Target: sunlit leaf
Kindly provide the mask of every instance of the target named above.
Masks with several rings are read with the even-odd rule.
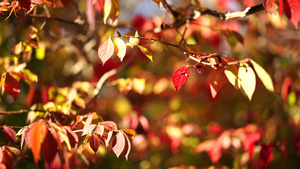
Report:
[[[127,43],[127,47],[128,46],[132,47],[138,45],[140,41],[138,31],[137,32],[136,30],[135,35],[134,37],[130,37],[129,39],[129,43]]]
[[[210,89],[212,98],[215,98],[218,92],[223,86],[226,81],[226,77],[224,73],[223,72],[223,68],[220,68],[214,71],[209,75],[208,80],[210,84]]]
[[[142,52],[143,53],[151,60],[152,63],[153,61],[152,55],[147,48],[139,45],[137,45]]]
[[[98,49],[98,55],[101,61],[102,61],[102,65],[104,65],[107,60],[111,58],[114,52],[114,47],[113,43],[111,39],[111,38],[110,36],[107,40],[102,43],[101,44]]]
[[[278,8],[277,4],[273,1],[275,0],[263,0],[263,5],[266,10],[270,13],[272,14],[276,14],[276,12]]]
[[[112,0],[111,3],[111,10],[109,15],[113,22],[119,17],[119,0]]]
[[[284,10],[286,15],[292,23],[293,23],[296,28],[297,29],[298,29],[298,25],[300,21],[300,1],[298,0],[285,0],[284,3]]]
[[[130,137],[126,134],[125,134],[124,130],[120,132],[124,133],[123,134],[126,140],[126,146],[123,151],[125,152],[125,157],[128,162],[128,157],[131,150],[131,143],[128,137]]]
[[[126,46],[125,42],[121,39],[117,37],[116,37],[113,42],[114,46],[114,52],[120,59],[122,63],[124,56],[125,58],[126,50]]]
[[[274,92],[274,89],[272,80],[270,76],[261,66],[251,59],[252,60],[250,60],[253,66],[256,73],[266,88],[267,89],[271,92]]]
[[[123,151],[126,145],[125,138],[125,137],[122,132],[118,132],[115,137],[115,143],[112,144],[112,149],[115,154],[116,154],[117,158],[119,158],[119,157]]]
[[[31,148],[35,164],[37,165],[40,158],[40,155],[41,145],[44,139],[46,134],[47,134],[46,125],[45,121],[41,120],[38,121],[32,125],[32,127],[30,131],[30,140]]]
[[[227,66],[224,71],[225,74],[229,82],[237,89],[238,89],[238,69],[234,66]]]
[[[252,97],[256,87],[256,81],[255,74],[253,70],[249,65],[245,63],[245,64],[240,65],[238,73],[238,83],[239,87],[246,95],[251,102]]]
[[[117,127],[116,123],[112,121],[106,121],[99,123],[105,127],[105,129],[112,131],[118,130]]]
[[[110,14],[112,7],[112,0],[105,0],[104,2],[103,17],[103,21],[105,25],[106,23],[106,21],[108,17]]]
[[[189,70],[188,66],[185,66],[181,67],[174,72],[172,80],[173,80],[173,82],[175,89],[176,90],[185,83],[186,83],[186,82],[189,77]]]
[[[131,139],[133,139],[136,134],[136,132],[134,130],[130,129],[122,129],[123,132]]]

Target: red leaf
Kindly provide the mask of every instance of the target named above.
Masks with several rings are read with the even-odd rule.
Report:
[[[296,29],[298,28],[298,24],[300,21],[300,1],[298,0],[285,0],[284,3],[284,8],[286,16],[287,16],[294,25],[296,28]]]
[[[63,4],[66,9],[71,0],[61,0],[61,1]]]
[[[279,12],[280,20],[282,17],[283,3],[283,0],[279,0]]]
[[[215,145],[208,153],[208,154],[210,158],[213,163],[217,163],[220,158],[221,158],[222,154],[221,147],[220,148],[219,144]]]
[[[173,76],[172,80],[173,78],[173,83],[176,90],[186,82],[189,76],[189,70],[188,66],[185,66],[181,67],[174,72]]]
[[[67,127],[64,127],[64,128],[66,131],[66,133],[69,139],[71,147],[76,149],[78,144],[79,139],[78,138],[77,134]]]
[[[20,157],[24,157],[28,158],[28,156],[19,149],[14,147],[6,146],[4,147],[9,150],[11,153]]]
[[[96,155],[96,151],[97,152],[99,148],[101,143],[100,140],[97,135],[93,134],[90,138],[89,142],[90,144],[90,146],[95,153]]]
[[[256,132],[254,132],[248,133],[250,132],[246,133],[244,139],[242,140],[242,144],[244,148],[244,150],[248,150],[249,156],[249,160],[252,157],[253,151],[255,147],[256,143],[257,142],[259,141],[261,136],[260,133]]]
[[[7,126],[4,126],[3,129],[2,133],[3,133],[4,138],[9,142],[13,143],[14,146],[16,139],[16,134],[15,130],[14,130],[11,128]]]
[[[218,92],[223,86],[227,79],[223,71],[225,71],[222,68],[220,69],[218,69],[212,72],[209,77],[210,87],[211,95],[214,99],[215,98]]]
[[[8,73],[7,72],[4,84],[4,88],[7,94],[8,94],[14,97],[14,100],[16,100],[18,95],[20,92],[20,86],[18,81],[12,76]]]
[[[25,10],[30,10],[31,2],[31,0],[18,0],[21,7],[27,9]]]
[[[31,125],[32,126],[30,132],[30,139],[31,149],[32,151],[35,164],[37,165],[38,161],[40,158],[40,154],[41,144],[43,141],[45,134],[47,134],[46,125],[45,121],[41,120],[40,120]],[[44,130],[46,131],[43,131]]]
[[[266,167],[273,158],[273,156],[271,152],[272,145],[261,145],[260,158],[260,162],[261,166]]]
[[[124,134],[122,132],[118,132],[115,137],[115,144],[113,143],[112,145],[112,149],[116,155],[117,157],[118,159],[119,157],[123,151],[126,145],[125,138]]]
[[[50,166],[53,161],[54,161],[55,157],[58,152],[57,146],[58,148],[57,142],[53,135],[49,132],[47,132],[46,136],[43,142],[41,147],[42,149],[42,153],[46,164]]]
[[[106,121],[99,123],[105,127],[105,129],[112,131],[117,130],[118,130],[117,127],[116,123],[112,121]]]
[[[284,154],[285,159],[286,163],[287,165],[288,163],[288,153],[286,147],[285,143],[286,145],[286,139],[285,138],[281,141],[280,148]]]
[[[110,37],[100,45],[98,49],[98,55],[101,61],[102,61],[102,65],[104,65],[106,61],[110,59],[112,56],[114,52],[114,46],[112,41]]]
[[[272,14],[276,14],[276,9],[277,11],[278,7],[276,3],[274,3],[274,0],[263,0],[263,5],[266,10],[270,13]]]
[[[26,80],[29,78],[25,75],[19,72],[16,72],[12,71],[13,74],[17,75],[22,78]]]

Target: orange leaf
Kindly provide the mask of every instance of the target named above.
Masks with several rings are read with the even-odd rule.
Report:
[[[46,126],[46,122],[42,120],[40,120],[31,125],[32,126],[30,132],[30,140],[31,148],[33,155],[34,161],[37,166],[38,163],[39,158],[40,160],[40,155],[41,145],[44,139],[46,134],[47,134]]]
[[[109,15],[113,22],[118,18],[119,14],[119,0],[112,0],[111,4],[111,8],[110,13]]]
[[[134,130],[130,129],[122,129],[123,132],[131,139],[133,139],[136,134],[136,132]]]

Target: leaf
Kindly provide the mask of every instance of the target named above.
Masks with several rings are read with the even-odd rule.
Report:
[[[29,9],[30,11],[31,5],[31,0],[18,0],[20,6],[23,8],[28,11]]]
[[[65,8],[67,8],[69,3],[70,3],[71,0],[61,0],[61,1],[63,4]]]
[[[41,120],[38,121],[31,125],[32,126],[30,130],[30,143],[33,156],[35,164],[37,165],[40,158],[41,143],[42,143],[44,139],[46,134],[47,134],[46,125],[45,121]]]
[[[19,76],[19,77],[24,79],[27,80],[29,78],[27,76],[19,72],[16,72],[12,71],[11,73],[15,74],[15,75]]]
[[[82,136],[87,134],[91,132],[96,126],[95,124],[91,124],[91,123],[93,119],[93,115],[94,117],[95,113],[92,113],[88,115],[86,120],[85,123],[84,128],[83,126],[83,131]]]
[[[130,129],[122,129],[122,130],[128,137],[129,138],[132,140],[136,134],[136,132],[134,130]]]
[[[298,29],[298,25],[300,21],[300,1],[298,0],[285,0],[284,3],[284,10],[286,15],[292,23],[293,23],[296,28],[297,29]]]
[[[10,151],[15,155],[19,156],[20,157],[24,157],[28,158],[28,156],[23,152],[19,149],[14,147],[9,146],[5,146],[5,148],[6,148]]]
[[[145,87],[145,79],[141,78],[142,79],[137,78],[133,78],[132,80],[133,86],[133,91],[134,91],[140,94],[143,94]]]
[[[98,49],[98,55],[101,61],[102,61],[102,65],[104,65],[107,60],[111,58],[114,52],[114,47],[113,43],[111,39],[111,37],[110,37],[100,45]]]
[[[90,138],[89,142],[90,146],[95,153],[96,155],[96,151],[97,152],[99,148],[101,143],[100,140],[97,135],[93,134]]]
[[[256,73],[268,91],[269,90],[270,92],[274,92],[274,89],[272,80],[270,76],[261,66],[251,59],[250,60],[250,61],[252,64]]]
[[[128,157],[131,150],[131,143],[128,137],[129,137],[124,131],[123,129],[122,132],[125,137],[126,141],[126,145],[127,145],[123,151],[125,152],[125,157],[128,162]],[[129,130],[131,129],[126,129]],[[135,132],[134,133],[135,135]]]
[[[270,162],[273,158],[272,151],[271,153],[272,145],[261,145],[260,155],[259,157],[261,166],[266,167]]]
[[[147,48],[139,45],[137,45],[143,54],[145,54],[151,61],[152,62],[153,62],[152,55],[148,50]]]
[[[275,0],[263,0],[263,5],[266,10],[271,14],[276,14],[276,12],[278,8],[277,4],[273,1]]]
[[[112,121],[106,121],[99,123],[104,126],[106,130],[113,131],[118,130],[117,127],[116,123]]]
[[[4,88],[7,94],[11,95],[12,97],[13,95],[14,100],[16,100],[18,95],[20,92],[20,86],[18,81],[12,76],[8,73],[7,72],[4,84]]]
[[[237,75],[238,77],[238,71],[236,67],[234,66],[227,66],[224,71],[224,73],[226,76],[229,82],[237,89],[238,89],[238,80]]]
[[[14,130],[11,128],[5,125],[4,124],[3,129],[2,133],[4,138],[9,142],[13,143],[14,146],[16,139],[16,134],[15,130]]]
[[[186,84],[186,82],[189,77],[189,70],[188,66],[184,66],[182,67],[181,67],[175,71],[172,78],[175,89],[176,90],[178,90],[179,86],[180,88],[185,82]]]
[[[105,142],[106,147],[108,147],[108,146],[113,135],[113,131],[109,131],[107,135],[107,139],[106,137]]]
[[[290,78],[289,76],[285,78],[282,85],[281,90],[281,95],[284,101],[287,101],[289,95],[291,91],[292,81],[291,76]]]
[[[255,90],[256,85],[256,81],[255,74],[253,70],[249,65],[245,63],[239,67],[238,76],[238,83],[239,87],[246,95],[250,101],[251,101],[253,94]]]
[[[119,8],[120,4],[119,6],[119,0],[112,0],[111,5],[111,10],[109,15],[113,22],[118,18],[119,14],[119,10],[120,6]]]
[[[116,37],[113,42],[114,46],[114,52],[120,59],[122,63],[124,56],[125,58],[126,50],[126,46],[125,42],[121,39],[117,37]]]
[[[112,144],[112,149],[115,154],[116,154],[116,155],[118,159],[119,157],[123,151],[126,145],[125,138],[125,137],[122,132],[118,132],[115,137],[115,143]]]
[[[131,48],[139,44],[140,41],[138,31],[137,32],[136,30],[135,35],[134,37],[130,37],[129,39],[129,43],[127,43],[127,46],[130,46]]]
[[[68,137],[70,144],[71,147],[77,149],[77,147],[79,139],[77,135],[77,134],[67,127],[64,127],[65,131],[66,129],[66,134]]]
[[[112,7],[112,0],[105,0],[104,2],[103,17],[103,21],[105,25],[106,23],[106,21],[108,17],[110,14]]]
[[[212,98],[215,98],[218,92],[222,87],[224,84],[226,80],[226,77],[224,73],[223,72],[223,68],[218,68],[218,69],[212,72],[209,76],[210,89]]]
[[[52,132],[47,132],[47,133],[41,147],[42,151],[43,157],[46,163],[49,165],[54,161],[55,157],[58,152],[58,148],[57,150],[58,145],[56,140],[52,134],[50,133]]]
[[[249,156],[249,160],[252,157],[253,151],[257,142],[259,141],[261,137],[260,133],[256,132],[250,132],[252,133],[247,132],[245,135],[245,136],[242,141],[242,143],[244,150],[248,150]]]
[[[18,43],[13,47],[13,50],[14,54],[19,55],[24,49],[23,42],[22,41]]]

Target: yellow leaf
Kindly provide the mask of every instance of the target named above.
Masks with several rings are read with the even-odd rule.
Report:
[[[138,31],[137,32],[136,30],[135,35],[134,37],[130,37],[129,40],[129,44],[127,45],[132,47],[138,45],[140,41]]]
[[[225,74],[229,82],[237,89],[239,88],[238,83],[238,77],[237,79],[238,69],[237,71],[236,67],[232,66],[227,66],[224,71]]]
[[[138,44],[139,49],[151,60],[152,63],[153,61],[152,54],[150,53],[146,47],[140,46]]]
[[[251,59],[252,60],[250,60],[253,66],[255,71],[259,78],[262,82],[268,91],[269,90],[270,92],[274,92],[274,89],[272,80],[270,76],[261,66]]]
[[[114,46],[114,51],[116,55],[120,58],[120,59],[122,63],[124,56],[125,58],[126,50],[126,46],[125,42],[121,39],[117,37],[116,37],[113,42]]]
[[[255,90],[256,85],[256,81],[255,74],[253,70],[248,64],[244,63],[243,65],[240,65],[238,73],[238,85],[240,89],[244,92],[250,101],[251,101],[253,94]]]
[[[106,21],[108,17],[110,14],[112,7],[112,0],[105,0],[104,4],[103,15],[103,21],[105,25],[106,23]]]
[[[110,2],[112,2],[111,6],[111,10],[109,15],[113,22],[118,18],[119,14],[119,0],[113,0]]]

